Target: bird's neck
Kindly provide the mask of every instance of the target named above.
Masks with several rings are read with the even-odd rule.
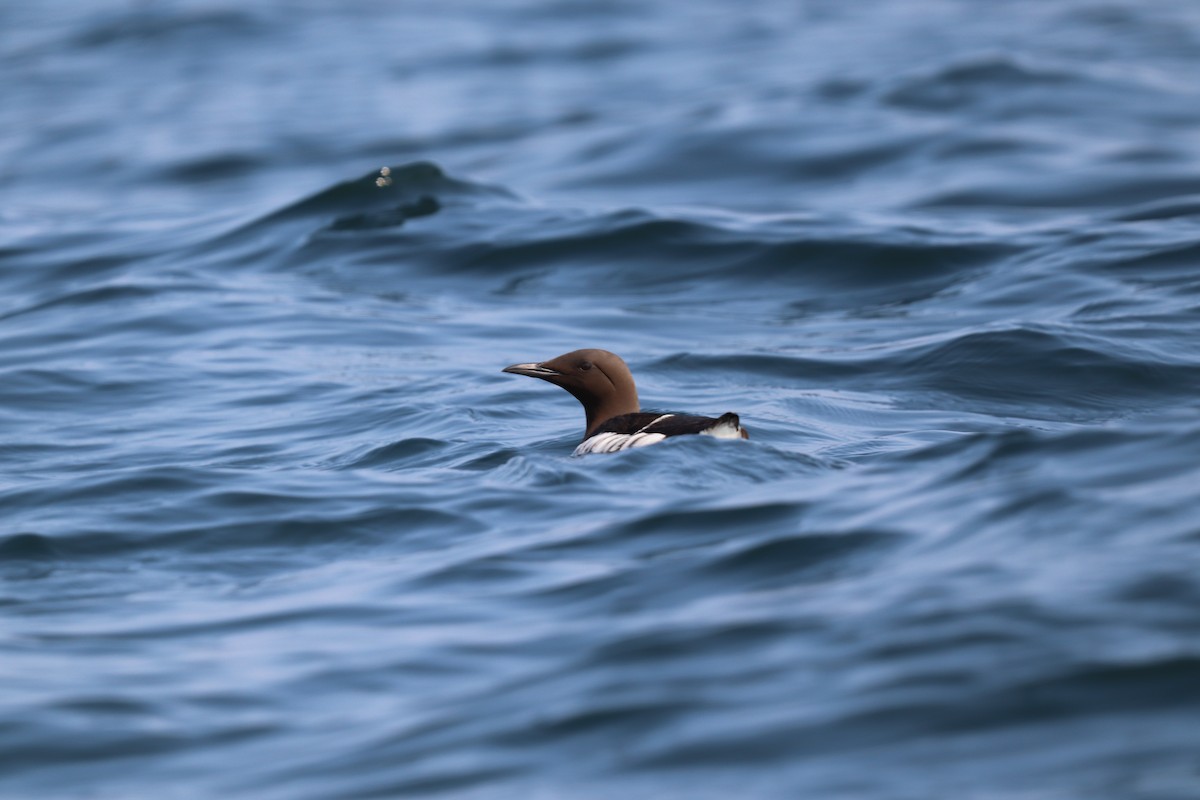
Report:
[[[586,428],[584,438],[590,437],[604,422],[617,416],[640,412],[640,406],[636,394],[632,396],[608,398],[603,402],[585,406],[586,418]]]

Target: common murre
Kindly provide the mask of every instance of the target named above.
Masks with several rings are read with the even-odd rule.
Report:
[[[606,350],[585,349],[571,352],[545,362],[516,364],[503,368],[503,372],[539,378],[564,388],[582,403],[586,416],[586,427],[583,439],[572,454],[608,453],[657,443],[671,436],[695,434],[734,439],[749,438],[736,413],[726,413],[717,418],[669,413],[662,414],[641,412],[632,373],[620,357]]]

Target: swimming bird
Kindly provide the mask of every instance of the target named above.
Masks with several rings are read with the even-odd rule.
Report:
[[[584,437],[572,454],[607,453],[653,444],[672,436],[693,434],[708,435],[718,438],[747,439],[749,434],[741,427],[738,415],[730,412],[715,418],[682,414],[641,412],[632,373],[625,362],[616,354],[600,349],[584,349],[571,352],[543,362],[515,364],[504,368],[503,372],[539,378],[561,387],[573,395],[584,407],[586,422]]]

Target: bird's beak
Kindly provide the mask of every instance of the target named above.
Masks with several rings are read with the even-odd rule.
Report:
[[[552,380],[557,377],[561,377],[563,373],[548,367],[540,363],[521,363],[505,367],[502,372],[541,378],[547,380]]]

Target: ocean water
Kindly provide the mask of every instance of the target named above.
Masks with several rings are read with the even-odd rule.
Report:
[[[877,0],[662,0],[400,1],[62,0],[0,4],[0,797],[17,799],[724,798],[871,800],[1195,800],[1200,792],[1200,4],[1163,0]],[[631,364],[646,408],[741,416],[749,442],[690,437],[615,455],[571,458],[584,418],[569,394],[499,369],[582,347],[611,348]]]

